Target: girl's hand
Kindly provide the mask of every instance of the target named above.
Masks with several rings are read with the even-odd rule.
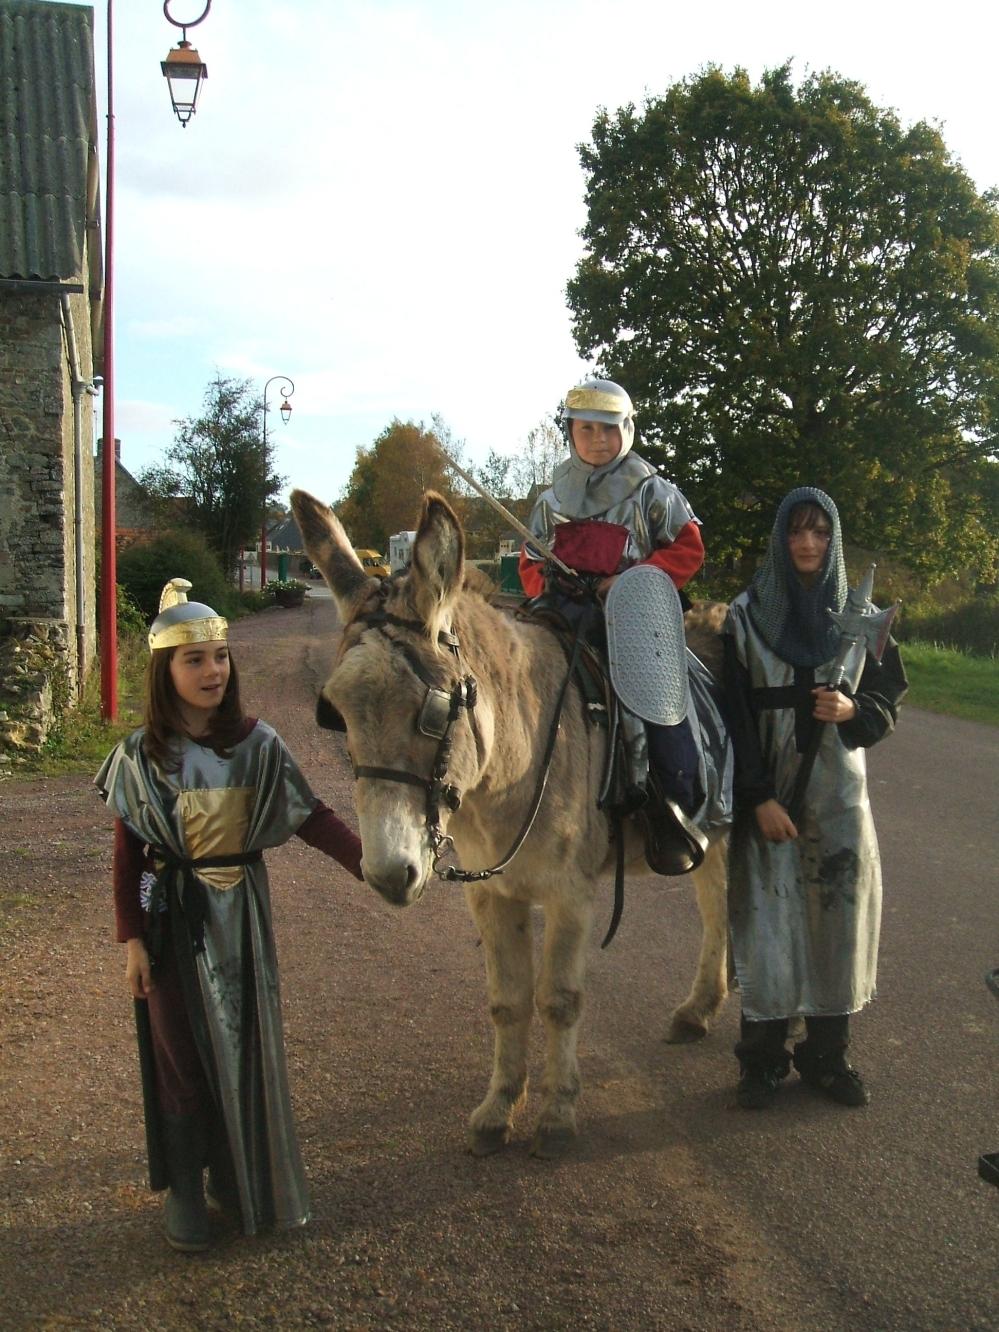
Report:
[[[137,937],[127,940],[126,980],[133,996],[137,999],[145,999],[150,991],[156,986],[152,978],[151,966],[148,953],[142,940]]]
[[[775,842],[783,842],[796,839],[798,835],[797,829],[785,808],[775,799],[771,799],[755,807],[755,814],[760,831],[765,840]]]
[[[815,701],[813,716],[817,721],[838,723],[850,720],[858,714],[855,701],[838,690],[830,690],[824,687],[819,687],[812,690]]]

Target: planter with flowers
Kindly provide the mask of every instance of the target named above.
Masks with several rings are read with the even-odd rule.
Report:
[[[264,591],[272,594],[276,604],[288,608],[302,605],[309,585],[297,579],[285,579],[281,580],[270,580],[265,584]]]

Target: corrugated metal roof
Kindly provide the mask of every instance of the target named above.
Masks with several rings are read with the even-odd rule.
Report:
[[[0,278],[87,281],[83,257],[89,204],[94,229],[90,243],[99,256],[96,175],[97,171],[92,8],[39,0],[0,0]]]

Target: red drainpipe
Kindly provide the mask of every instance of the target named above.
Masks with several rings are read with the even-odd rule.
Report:
[[[113,0],[107,0],[107,129],[105,219],[105,253],[103,333],[104,380],[103,389],[102,510],[102,530],[101,534],[102,568],[100,618],[101,666],[101,706],[103,720],[116,721],[117,712],[116,544],[115,468],[116,464],[114,407],[114,339],[113,335],[114,295],[113,241],[114,225],[114,128],[112,46],[113,42]]]

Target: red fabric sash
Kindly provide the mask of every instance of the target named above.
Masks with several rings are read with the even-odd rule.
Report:
[[[578,572],[609,576],[618,572],[629,534],[628,528],[622,525],[593,520],[577,521],[557,524],[554,531],[554,553],[566,564]]]

